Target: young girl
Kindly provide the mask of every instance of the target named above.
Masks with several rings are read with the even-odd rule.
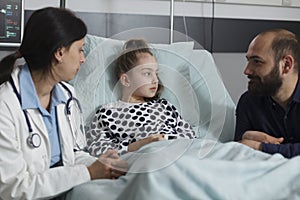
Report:
[[[162,86],[157,76],[158,70],[158,64],[150,49],[144,40],[134,39],[126,42],[123,48],[123,52],[116,62],[116,74],[117,74],[121,91],[121,98],[119,101],[103,105],[96,113],[87,131],[87,140],[89,152],[93,155],[99,155],[105,152],[109,149],[117,149],[119,153],[123,154],[127,152],[135,151],[149,143],[165,139],[190,138],[195,138],[195,135],[190,125],[184,121],[176,109],[171,103],[164,99],[159,99],[162,90]]]

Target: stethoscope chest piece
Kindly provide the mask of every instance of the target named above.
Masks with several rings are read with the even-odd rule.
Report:
[[[39,135],[36,133],[32,133],[32,135],[31,133],[27,139],[27,142],[30,147],[34,148],[38,148],[41,144],[41,139],[40,135]]]
[[[27,144],[32,148],[36,148],[40,147],[41,143],[42,140],[40,135],[38,133],[34,133],[32,129],[30,121],[28,116],[26,110],[23,110],[23,111],[26,121],[28,128],[29,135],[27,138]],[[71,125],[72,127],[72,124],[70,118],[71,114],[70,107],[71,102],[73,101],[77,104],[78,108],[80,111],[81,114],[82,112],[82,110],[78,100],[75,98],[73,96],[71,92],[68,88],[67,86],[66,86],[62,83],[59,84],[63,85],[61,86],[67,90],[70,96],[71,97],[67,100],[66,107],[66,112],[69,117],[68,116]],[[20,94],[19,94],[12,78],[11,76],[10,81],[10,82],[17,97],[21,105],[22,105],[21,98]],[[81,121],[80,128],[83,134],[83,130],[82,119]],[[72,128],[72,132],[75,134],[73,130]],[[74,138],[76,137],[73,134]]]

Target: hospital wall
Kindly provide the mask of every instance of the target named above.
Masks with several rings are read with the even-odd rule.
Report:
[[[244,68],[246,64],[245,54],[249,43],[256,34],[264,30],[272,28],[286,28],[294,32],[300,36],[300,0],[288,1],[283,1],[290,3],[288,6],[282,4],[282,0],[264,1],[248,0],[244,1],[230,0],[216,0],[214,4],[209,0],[182,1],[175,1],[174,8],[174,28],[173,41],[178,41],[193,40],[198,44],[197,48],[204,48],[212,52],[214,58],[223,80],[234,102],[237,103],[239,96],[247,89],[247,79],[243,73]],[[129,30],[145,27],[157,27],[161,29],[167,30],[167,33],[160,35],[160,37],[146,38],[149,42],[170,43],[170,37],[168,29],[170,28],[170,2],[166,0],[88,0],[84,2],[81,0],[66,0],[66,7],[75,11],[77,15],[83,19],[87,24],[89,33],[105,37],[115,37]],[[25,22],[32,12],[39,8],[47,6],[59,6],[59,1],[47,0],[25,0]],[[13,49],[1,49],[0,54],[0,59],[9,53]],[[186,34],[190,37],[181,37]],[[260,5],[264,3],[269,5]]]

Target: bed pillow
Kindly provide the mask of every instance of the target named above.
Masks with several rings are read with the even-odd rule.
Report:
[[[195,131],[201,139],[203,137],[224,142],[231,141],[233,140],[235,125],[235,105],[230,96],[220,76],[211,53],[205,50],[194,50],[190,60],[191,66],[189,67],[190,73],[191,84],[195,92],[197,100],[195,105],[188,105],[198,110],[198,116],[197,120],[199,120],[197,125],[193,127]]]
[[[113,63],[122,50],[122,48],[124,41],[120,40],[105,38],[87,34],[84,49],[86,61],[81,67],[78,73],[71,82],[75,88],[78,98],[82,105],[84,119],[86,124],[88,124],[95,113],[96,109],[103,104],[118,100],[119,96],[115,86],[117,81],[112,69],[113,67]],[[195,120],[191,116],[197,115],[198,111],[185,105],[194,104],[195,95],[190,84],[189,62],[188,61],[192,54],[194,42],[177,42],[179,43],[167,44],[150,44],[154,49],[153,53],[157,59],[159,66],[159,77],[162,81],[165,88],[161,96],[165,98],[175,105],[184,118],[193,125]]]

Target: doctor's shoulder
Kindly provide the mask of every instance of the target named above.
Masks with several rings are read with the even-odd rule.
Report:
[[[13,107],[18,107],[15,105],[19,105],[20,107],[19,102],[16,96],[13,91],[13,89],[10,83],[8,81],[3,83],[0,86],[0,100],[1,104],[5,103],[3,104],[13,105]]]
[[[1,113],[0,120],[0,137],[2,137],[2,133],[6,135],[6,138],[8,136],[6,131],[4,130],[10,130],[9,133],[12,137],[16,137],[17,139],[18,132],[14,131],[17,130],[23,130],[23,126],[21,125],[25,123],[25,121],[22,108],[17,97],[14,93],[12,87],[9,82],[4,82],[4,83],[0,85],[0,109]],[[28,131],[25,128],[24,131]]]

